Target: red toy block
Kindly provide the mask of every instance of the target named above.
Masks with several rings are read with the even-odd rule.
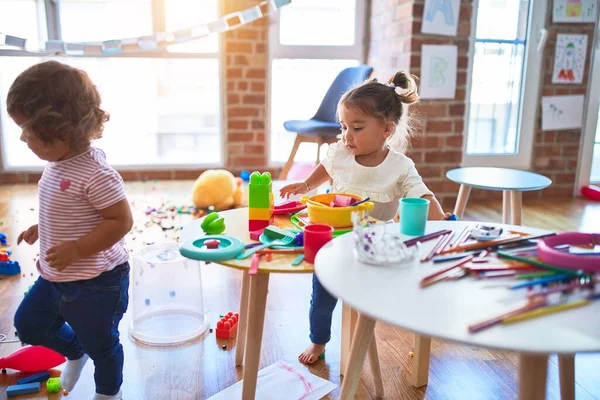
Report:
[[[249,232],[256,231],[263,229],[267,227],[271,224],[272,220],[249,220]]]
[[[223,339],[231,339],[236,334],[238,325],[239,313],[236,313],[229,312],[221,318],[217,323],[216,332],[216,337]]]
[[[262,229],[255,231],[251,231],[250,234],[250,239],[255,241],[259,241],[260,236],[264,233],[264,229]]]

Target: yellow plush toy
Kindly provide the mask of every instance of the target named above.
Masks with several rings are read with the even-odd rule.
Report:
[[[195,206],[201,209],[205,209],[213,206],[216,211],[225,210],[237,206],[244,206],[245,198],[241,178],[237,178],[230,172],[226,170],[221,169],[217,170],[208,170],[202,173],[194,183],[192,196]]]

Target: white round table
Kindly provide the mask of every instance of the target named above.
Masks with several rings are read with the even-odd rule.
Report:
[[[446,177],[452,181],[460,184],[458,195],[454,211],[462,219],[470,193],[472,187],[488,190],[503,191],[503,223],[510,223],[514,225],[520,225],[521,221],[522,197],[522,192],[540,190],[552,185],[552,181],[548,178],[542,175],[526,171],[505,168],[485,167],[465,167],[451,170],[446,173]]]
[[[573,370],[575,353],[600,351],[600,323],[596,323],[600,318],[600,301],[580,308],[511,325],[501,325],[473,334],[468,333],[468,325],[505,313],[522,305],[526,299],[526,289],[512,290],[505,288],[483,288],[501,281],[465,279],[440,283],[421,289],[418,284],[422,278],[450,264],[414,261],[407,266],[370,266],[357,261],[353,256],[353,235],[343,235],[324,246],[316,256],[315,271],[321,283],[328,291],[359,312],[359,316],[342,389],[342,398],[352,398],[357,386],[367,347],[371,341],[376,320],[380,320],[416,333],[413,382],[416,387],[427,383],[430,337],[479,347],[521,352],[520,385],[520,400],[544,399],[548,353],[559,353],[563,399],[574,398]],[[465,227],[465,222],[431,221],[427,223],[427,233],[449,228],[459,233]],[[517,231],[540,235],[546,231],[529,228],[512,226]],[[421,257],[429,253],[436,241],[424,243],[420,250]],[[387,229],[399,230],[398,224],[390,224]],[[509,225],[493,225],[511,229]]]

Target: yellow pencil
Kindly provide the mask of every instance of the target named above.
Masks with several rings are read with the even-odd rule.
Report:
[[[545,307],[526,312],[509,317],[503,320],[503,324],[508,324],[522,321],[546,315],[582,306],[589,303],[589,300],[585,299],[581,299],[583,300],[578,300],[567,303],[550,306]]]

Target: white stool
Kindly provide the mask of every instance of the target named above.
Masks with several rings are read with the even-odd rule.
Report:
[[[177,244],[160,244],[146,247],[134,256],[132,264],[133,270],[131,278],[132,294],[131,306],[133,314],[129,333],[134,339],[146,344],[155,345],[172,345],[190,341],[204,334],[208,328],[208,319],[203,309],[202,286],[200,263],[196,261],[184,258],[180,253]]]

